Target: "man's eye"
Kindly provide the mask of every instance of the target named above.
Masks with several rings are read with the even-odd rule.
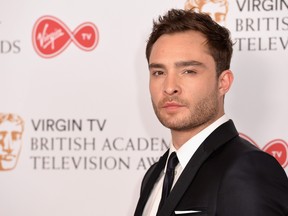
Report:
[[[164,74],[164,72],[160,71],[155,71],[154,73],[153,71],[153,76],[159,76]]]
[[[187,74],[195,74],[196,72],[192,70],[186,70],[182,73]]]

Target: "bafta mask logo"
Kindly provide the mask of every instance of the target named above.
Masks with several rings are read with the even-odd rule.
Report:
[[[188,10],[193,8],[197,11],[209,14],[212,18],[215,21],[219,24],[224,25],[226,24],[226,19],[228,11],[228,0],[187,0],[185,4],[185,10]]]
[[[13,114],[6,114],[0,113],[0,171],[6,171],[14,169],[16,167],[21,149],[22,145],[22,136],[24,128],[24,122],[20,116]]]

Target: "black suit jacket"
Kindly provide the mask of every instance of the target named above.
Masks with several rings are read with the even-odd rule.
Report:
[[[288,216],[288,181],[286,173],[274,157],[262,151],[247,141],[240,137],[232,121],[230,120],[213,131],[199,147],[186,166],[157,216],[168,216],[177,215],[174,211],[182,211],[189,210],[200,211],[197,213],[180,214],[182,215],[233,216]],[[134,216],[142,216],[143,210],[155,183],[165,166],[168,154],[168,150],[159,160],[157,163],[150,167],[143,179],[141,189],[141,194],[135,212]]]

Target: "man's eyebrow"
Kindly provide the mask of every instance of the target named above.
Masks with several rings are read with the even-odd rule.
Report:
[[[164,64],[156,63],[150,63],[149,65],[149,69],[154,68],[160,68],[164,69],[165,68]]]
[[[193,60],[189,61],[180,61],[175,63],[175,66],[178,67],[194,66],[198,66],[205,67],[205,65],[201,62]]]
[[[201,62],[193,60],[188,60],[190,61],[180,61],[175,63],[174,65],[178,68],[190,66],[195,66],[206,67],[204,66],[206,65]],[[164,64],[158,63],[150,63],[149,65],[149,69],[156,68],[160,69],[164,69],[166,68]]]

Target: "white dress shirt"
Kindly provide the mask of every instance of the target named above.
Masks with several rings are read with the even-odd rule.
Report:
[[[224,115],[207,127],[190,139],[184,144],[176,151],[175,146],[174,148],[173,143],[170,147],[169,154],[168,158],[173,151],[175,151],[177,155],[179,162],[175,169],[175,175],[173,184],[171,189],[172,189],[182,172],[193,155],[204,140],[218,127],[230,119],[224,113]],[[167,164],[167,160],[166,162],[165,169],[163,170],[154,186],[154,187],[147,202],[143,212],[143,216],[156,216],[161,198],[163,181],[164,181],[164,177]]]

